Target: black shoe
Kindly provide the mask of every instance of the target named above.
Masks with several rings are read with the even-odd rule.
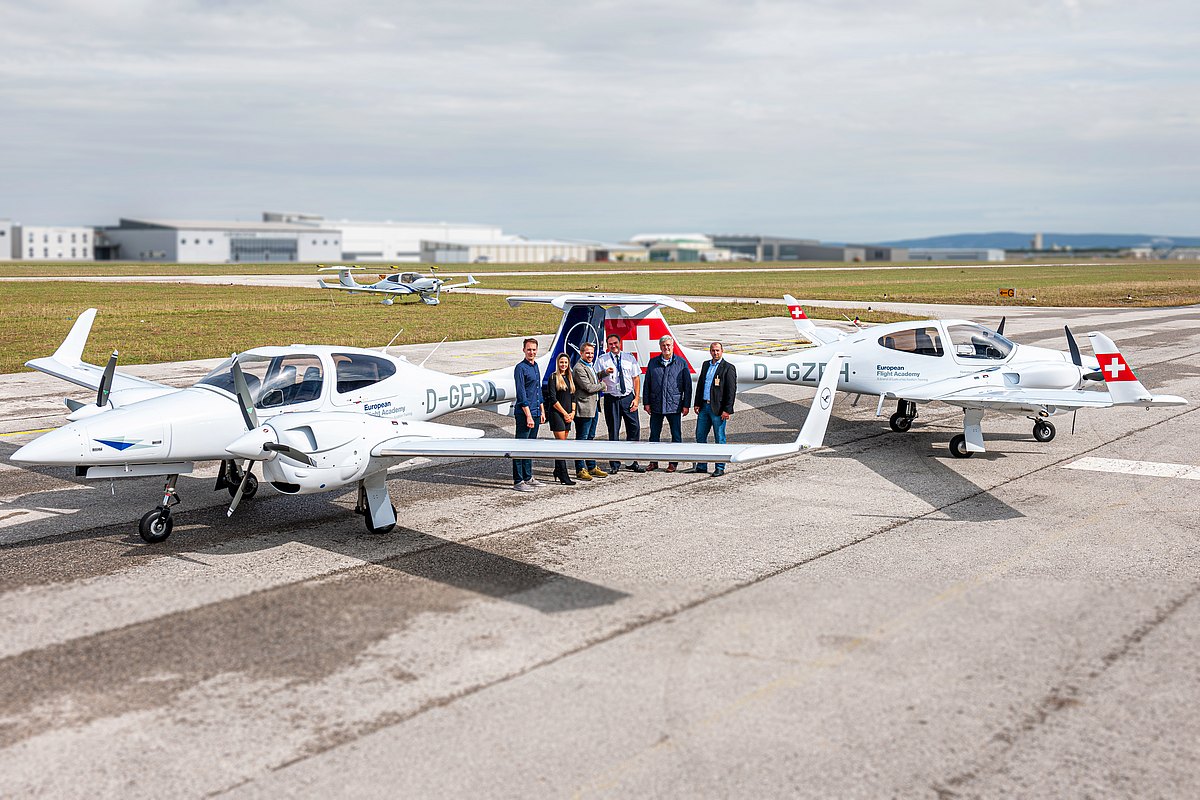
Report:
[[[705,468],[698,467],[694,467],[686,471],[687,473],[698,474],[707,474],[708,470]]]
[[[713,472],[713,477],[721,477],[725,475],[725,471],[723,470],[717,470]]]
[[[646,469],[642,467],[639,464],[635,463],[628,466],[627,468],[632,472],[641,474],[646,472]]]

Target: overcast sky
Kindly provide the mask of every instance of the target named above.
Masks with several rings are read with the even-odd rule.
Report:
[[[33,224],[113,224],[119,216],[254,220],[264,209],[308,211],[335,218],[493,223],[527,235],[615,239],[659,231],[753,232],[856,242],[989,229],[1200,235],[1200,2],[973,0],[794,0],[790,2],[430,2],[197,0],[38,2],[0,0],[0,216]]]

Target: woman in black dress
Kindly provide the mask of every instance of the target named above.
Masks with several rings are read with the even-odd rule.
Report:
[[[549,377],[543,387],[544,405],[547,421],[555,438],[562,440],[566,439],[575,415],[575,386],[569,357],[565,353],[558,355],[555,372]],[[555,460],[554,476],[557,481],[565,485],[575,485],[575,480],[570,476],[566,460]]]

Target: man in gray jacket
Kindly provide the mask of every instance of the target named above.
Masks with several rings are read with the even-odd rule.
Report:
[[[575,399],[576,408],[575,427],[577,440],[594,440],[598,420],[599,398],[604,386],[597,376],[595,369],[595,346],[589,343],[583,345],[580,358],[573,367],[576,390]],[[608,473],[599,468],[594,460],[576,460],[577,479],[584,481],[607,477]]]

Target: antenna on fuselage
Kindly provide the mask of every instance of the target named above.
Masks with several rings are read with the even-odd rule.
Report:
[[[396,335],[392,337],[388,344],[380,348],[382,352],[386,352],[386,350],[392,346],[392,345],[399,337],[403,332],[404,328],[401,328]]]
[[[426,363],[443,343],[449,338],[446,335],[434,348],[422,361],[418,366],[423,367]]]

